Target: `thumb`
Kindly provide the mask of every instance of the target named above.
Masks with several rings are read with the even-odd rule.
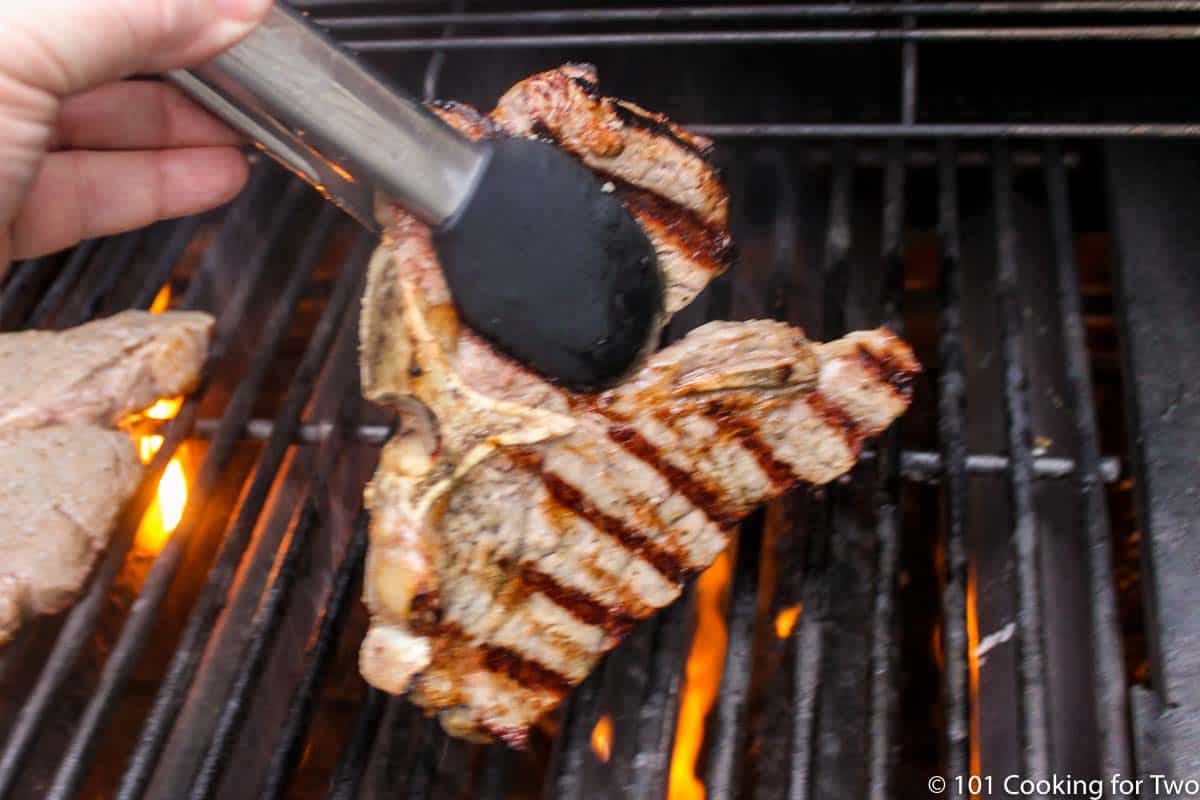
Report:
[[[232,45],[249,32],[267,12],[272,0],[37,0],[1,0],[0,11],[0,78],[6,77],[20,85],[61,97],[137,73],[155,72],[200,63]]]

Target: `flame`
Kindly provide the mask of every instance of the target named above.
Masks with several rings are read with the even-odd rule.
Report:
[[[159,481],[156,497],[143,517],[135,537],[135,547],[153,553],[159,552],[180,521],[188,499],[187,479],[183,465],[183,460],[186,454],[186,445],[181,445],[165,469]],[[179,411],[183,402],[182,397],[160,399],[150,407],[134,417],[161,421],[172,419]],[[149,464],[162,446],[165,437],[156,433],[138,437],[139,455],[143,463]],[[162,287],[155,297],[149,309],[149,313],[160,313],[168,310],[171,300],[171,289],[169,284]]]
[[[607,763],[611,755],[613,727],[611,717],[605,713],[597,722],[593,729],[591,737],[591,746],[593,751],[601,761]]]
[[[186,454],[186,445],[182,445],[166,467],[158,484],[156,496],[144,515],[136,533],[135,543],[138,550],[155,554],[160,551],[181,520],[188,498],[187,477],[183,465]],[[143,459],[148,455],[151,459],[162,443],[162,436],[144,436],[140,443]]]
[[[188,494],[187,483],[180,459],[176,457],[171,460],[163,474],[158,487],[157,499],[162,519],[162,525],[166,533],[173,532],[182,517]]]
[[[142,412],[141,416],[156,420],[167,420],[171,419],[178,413],[183,401],[183,397],[177,397],[173,398],[167,398],[158,400],[154,405]]]
[[[939,669],[944,669],[943,641],[941,625],[937,622],[932,624],[930,645],[931,647],[931,655],[934,662]]]
[[[187,479],[183,464],[187,446],[182,444],[165,469],[158,484],[156,496],[143,517],[135,537],[135,545],[140,550],[155,553],[160,551],[181,520],[188,496]],[[159,401],[133,418],[165,420],[175,417],[182,404],[182,398],[166,398]],[[137,436],[139,456],[143,463],[149,464],[164,444],[164,437],[158,433]]]
[[[798,604],[793,606],[785,608],[778,613],[775,619],[775,629],[777,638],[782,639],[787,639],[791,634],[803,608],[802,604]]]
[[[162,287],[153,300],[148,310],[152,314],[162,313],[168,309],[171,301],[171,292],[170,285],[168,284]]]
[[[139,452],[140,458],[143,464],[149,464],[162,445],[164,440],[163,436],[159,435],[148,435],[141,438],[139,444]]]
[[[696,764],[703,743],[705,720],[717,694],[722,673],[727,642],[727,632],[723,612],[732,570],[730,554],[726,551],[701,575],[697,583],[698,622],[686,666],[684,692],[678,718],[670,772],[668,800],[705,800],[705,787],[695,774]]]
[[[979,643],[979,631],[976,598],[976,585],[974,568],[972,564],[968,570],[966,593],[966,628],[968,643],[967,649],[969,669],[970,725],[970,775],[982,775],[979,734],[979,662],[976,654]]]

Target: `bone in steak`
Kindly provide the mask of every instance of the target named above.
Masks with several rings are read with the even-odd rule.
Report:
[[[0,483],[0,646],[8,641],[27,615],[53,613],[64,608],[78,592],[99,553],[105,548],[121,507],[137,488],[143,470],[129,435],[111,427],[124,416],[147,407],[161,397],[178,395],[194,390],[207,349],[213,319],[204,313],[172,312],[156,315],[132,310],[63,332],[26,332],[0,335],[0,471],[6,476]]]
[[[732,527],[756,506],[802,482],[826,483],[852,468],[864,439],[879,433],[907,408],[910,377],[920,369],[907,345],[885,330],[855,333],[829,344],[809,343],[799,330],[775,321],[711,322],[654,355],[623,384],[595,396],[567,393],[490,349],[479,337],[458,324],[425,227],[396,207],[383,210],[386,235],[370,266],[360,331],[364,393],[399,409],[402,426],[386,446],[365,497],[372,517],[364,593],[372,621],[359,657],[367,681],[390,693],[406,692],[454,735],[523,744],[530,724],[558,705],[635,623],[676,599],[687,579],[707,567],[727,545]],[[609,179],[657,246],[671,292],[666,310],[676,312],[728,264],[731,250],[726,221],[726,195],[707,157],[708,143],[633,105],[598,96],[591,68],[570,65],[523,81],[506,94],[490,118],[457,104],[439,106],[442,117],[471,136],[534,135],[553,140]]]

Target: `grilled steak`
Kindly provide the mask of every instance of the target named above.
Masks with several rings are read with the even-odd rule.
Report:
[[[62,332],[27,332],[0,335],[0,496],[0,646],[9,640],[26,615],[57,612],[70,602],[86,578],[99,552],[106,546],[121,506],[135,491],[143,470],[128,434],[111,428],[123,417],[147,407],[160,398],[194,390],[207,349],[212,320],[207,314],[172,312],[156,315],[131,311]]]
[[[726,546],[733,526],[756,506],[801,482],[825,483],[853,466],[864,439],[880,432],[907,408],[909,379],[919,368],[909,348],[886,330],[862,332],[828,344],[807,342],[801,331],[776,321],[711,322],[654,355],[620,386],[596,395],[570,394],[491,350],[477,335],[459,326],[425,227],[397,208],[384,210],[385,239],[370,265],[360,333],[364,392],[400,410],[400,432],[386,445],[365,497],[372,516],[364,593],[372,623],[360,653],[360,667],[368,682],[390,693],[406,692],[455,735],[523,744],[530,724],[561,701],[636,622],[676,599],[688,578],[707,567]],[[654,241],[673,290],[667,311],[682,308],[729,260],[725,193],[706,158],[707,143],[630,104],[598,96],[591,69],[570,66],[525,80],[506,95],[490,119],[462,106],[441,106],[443,117],[472,136],[533,135],[552,139],[607,177]]]
[[[51,424],[85,422],[114,427],[126,415],[146,408],[159,399],[187,393],[193,389],[207,351],[213,317],[199,312],[171,312],[157,315],[141,311],[128,311],[61,332],[33,331],[0,335],[0,428],[34,428]]]

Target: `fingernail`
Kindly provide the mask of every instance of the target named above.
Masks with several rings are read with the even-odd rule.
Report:
[[[273,0],[214,0],[216,9],[221,16],[238,21],[253,21],[262,17]]]

